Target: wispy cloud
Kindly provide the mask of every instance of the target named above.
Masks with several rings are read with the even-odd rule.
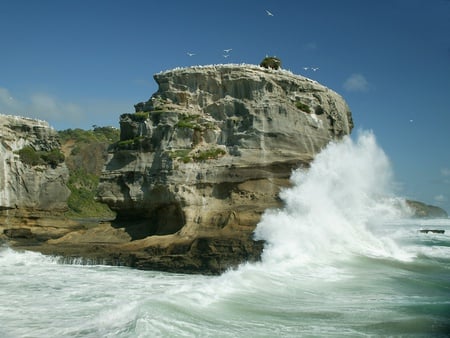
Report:
[[[438,202],[443,203],[441,202],[446,202],[448,200],[446,196],[442,194],[438,194],[440,195],[436,195],[434,198],[435,201]]]
[[[5,88],[0,87],[0,111],[14,111],[18,108],[20,104],[15,100],[9,90]]]
[[[14,95],[6,88],[0,88],[0,113],[7,114],[15,114],[23,116],[45,120],[52,122],[64,120],[71,121],[78,121],[86,117],[82,108],[76,104],[70,102],[66,102],[46,93],[33,93],[26,97],[18,98]]]
[[[310,42],[309,42],[303,45],[303,48],[308,51],[313,51],[318,49],[318,44],[316,42],[312,41]]]
[[[6,88],[0,87],[0,114],[18,115],[47,121],[49,124],[57,129],[76,128],[89,128],[94,124],[103,126],[108,125],[117,126],[120,114],[127,112],[134,111],[133,106],[133,102],[129,102],[122,100],[106,100],[102,99],[90,100],[80,100],[75,103],[61,99],[53,95],[43,92],[37,92],[26,95],[17,96]]]
[[[449,177],[450,175],[450,168],[442,168],[441,170],[441,174],[446,177]]]
[[[446,184],[450,184],[450,168],[442,168],[441,171],[441,176],[443,177],[441,183]]]
[[[343,85],[344,89],[348,91],[355,92],[364,92],[369,90],[369,83],[365,77],[362,74],[358,73],[354,73],[349,76],[345,81]]]

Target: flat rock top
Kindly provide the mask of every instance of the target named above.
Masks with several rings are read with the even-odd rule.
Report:
[[[277,70],[250,64],[219,64],[215,65],[195,66],[183,68],[179,67],[169,70],[163,71],[154,75],[154,77],[158,84],[165,78],[177,77],[181,76],[186,77],[195,77],[196,74],[201,74],[207,76],[228,74],[243,77],[252,78],[256,80],[260,80],[262,76],[273,79],[280,79],[289,80],[295,82],[306,82],[323,91],[333,91],[314,80],[308,78],[300,75],[297,75],[288,70],[282,69]]]
[[[51,128],[48,122],[41,120],[31,118],[12,115],[8,115],[0,114],[0,126],[21,125],[36,126],[46,128]]]

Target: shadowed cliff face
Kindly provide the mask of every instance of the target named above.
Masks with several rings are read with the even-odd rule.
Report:
[[[251,233],[265,209],[279,205],[278,194],[280,188],[287,186],[291,171],[300,166],[307,166],[314,156],[329,142],[349,134],[353,126],[350,110],[341,96],[312,80],[281,70],[272,70],[250,65],[225,65],[178,69],[154,75],[160,89],[147,101],[136,105],[136,113],[121,115],[121,139],[107,161],[100,182],[98,198],[118,213],[118,220],[148,219],[147,235],[176,233],[187,236],[191,235],[239,232]]]

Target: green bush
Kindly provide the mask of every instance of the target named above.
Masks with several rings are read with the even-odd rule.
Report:
[[[26,146],[21,149],[18,152],[21,161],[26,164],[33,166],[40,165],[49,165],[55,168],[59,164],[63,162],[65,158],[63,153],[58,149],[54,149],[50,151],[36,151],[32,146]]]
[[[261,67],[273,69],[277,70],[281,68],[281,61],[279,58],[271,56],[269,57],[270,56],[266,57],[265,57],[260,64]]]
[[[40,155],[35,149],[30,146],[25,146],[17,152],[19,154],[20,158],[21,161],[26,164],[33,166],[41,164],[44,164],[44,162]]]
[[[78,128],[74,129],[70,129],[58,131],[58,135],[62,144],[70,140],[74,140],[77,144],[82,143],[101,142],[112,143],[118,141],[120,134],[120,130],[116,128],[112,127],[99,127],[94,125],[92,130],[85,130]]]
[[[64,162],[65,158],[64,154],[58,149],[54,149],[49,152],[43,152],[41,155],[42,158],[45,162],[53,167],[55,167],[60,163]]]

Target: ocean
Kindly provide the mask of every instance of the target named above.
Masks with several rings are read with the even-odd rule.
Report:
[[[339,143],[331,144],[318,155],[309,170],[297,170],[292,175],[293,186],[280,194],[285,206],[277,210],[267,210],[255,231],[255,238],[264,239],[266,243],[261,262],[244,264],[219,276],[186,275],[99,265],[63,264],[61,259],[26,251],[16,251],[6,246],[0,247],[0,337],[314,337],[450,337],[450,219],[412,219],[403,199],[397,196],[389,159],[379,147],[372,133],[363,131],[355,140],[348,138]],[[426,229],[444,230],[444,233],[419,232]]]

